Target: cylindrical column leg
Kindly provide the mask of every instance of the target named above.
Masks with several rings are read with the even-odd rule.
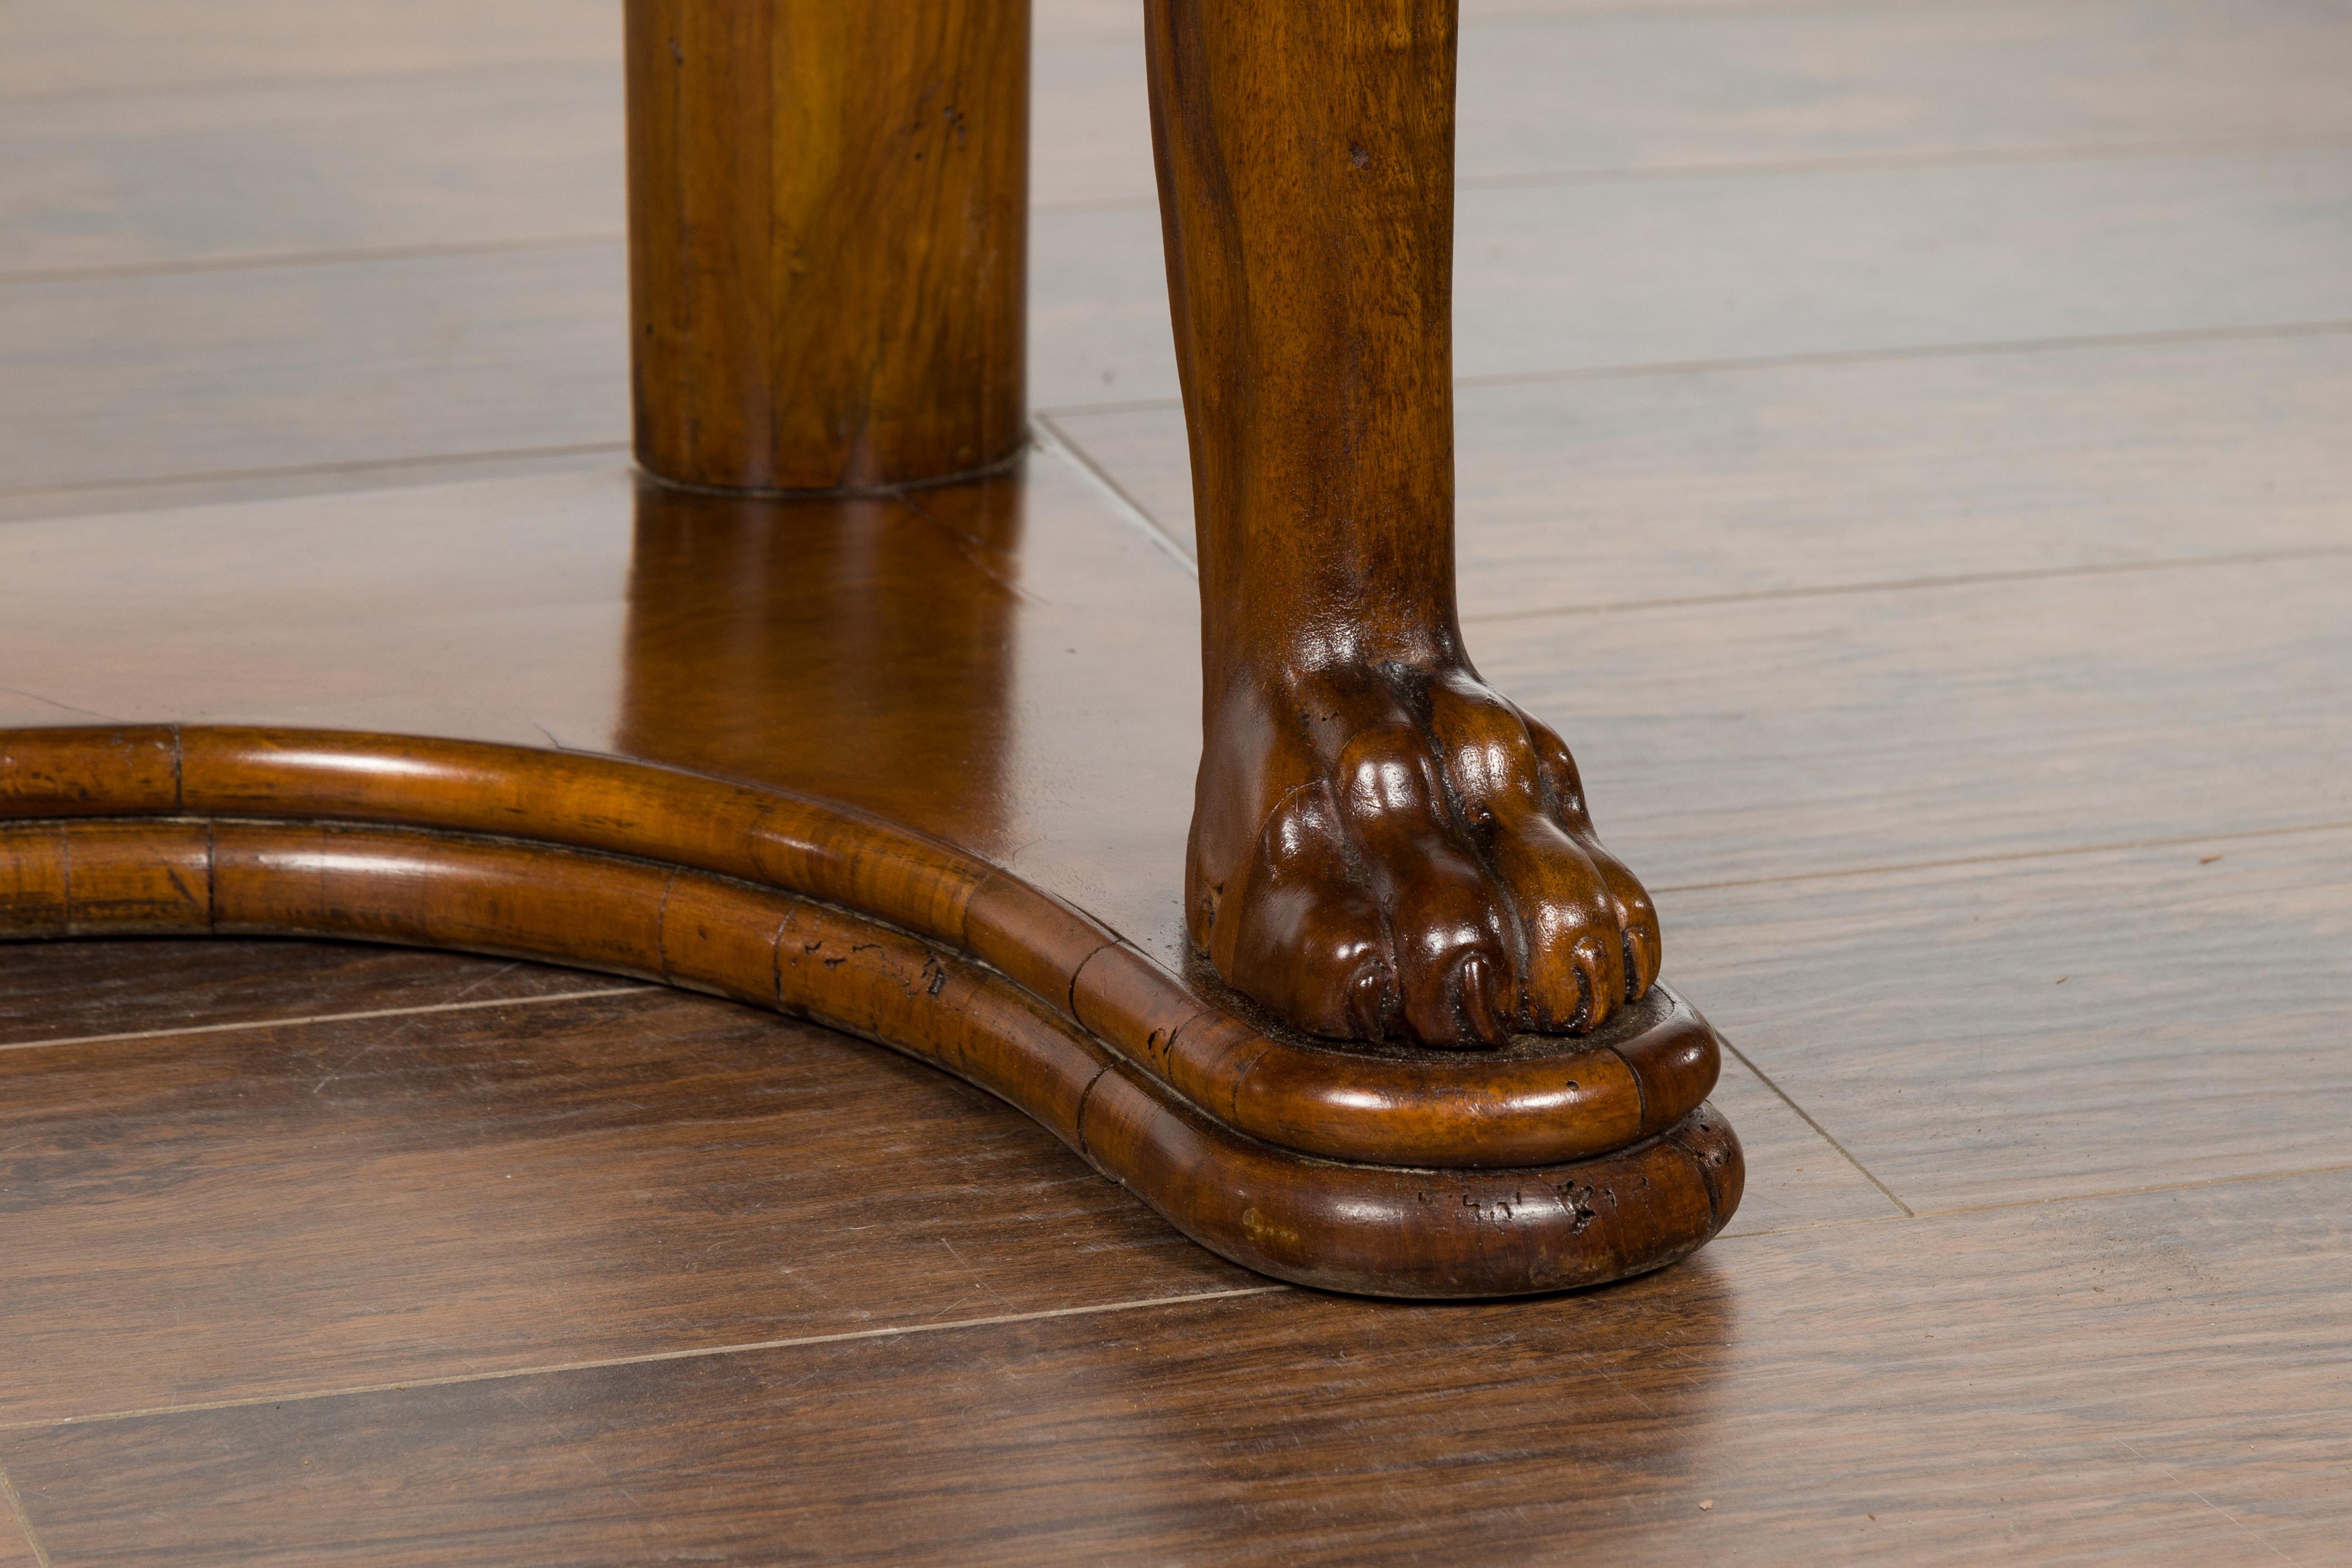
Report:
[[[885,5],[829,0],[626,0],[633,386],[636,458],[654,475],[675,482],[747,490],[857,490],[914,484],[986,468],[1013,454],[1023,438],[1029,0],[911,0]]]

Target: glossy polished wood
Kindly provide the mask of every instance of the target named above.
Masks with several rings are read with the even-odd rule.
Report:
[[[1028,0],[923,0],[919,20],[900,8],[840,6],[823,0],[766,0],[715,6],[694,0],[628,0],[627,19],[631,309],[636,454],[647,469],[669,480],[731,489],[834,491],[903,485],[983,468],[1009,458],[1023,438],[1029,44]]]
[[[1199,1003],[1075,911],[951,848],[821,804],[627,763],[441,743],[283,731],[15,731],[0,746],[0,801],[18,824],[0,832],[0,935],[207,932],[355,936],[566,962],[775,1005],[921,1054],[1016,1104],[1204,1244],[1265,1272],[1331,1288],[1404,1295],[1499,1295],[1589,1283],[1669,1263],[1721,1228],[1739,1199],[1738,1145],[1699,1104],[1717,1076],[1716,1043],[1701,1020],[1671,1001],[1617,1044],[1528,1059],[1483,1084],[1448,1061],[1395,1063],[1352,1092],[1349,1058],[1269,1039]],[[395,822],[426,836],[254,821],[294,810],[327,823]],[[1601,1080],[1584,1098],[1570,1072]]]
[[[240,1026],[256,1019],[316,1017],[326,997],[329,1012],[378,1015],[421,1009],[468,1010],[512,1003],[536,1005],[550,998],[577,998],[581,991],[625,992],[630,989],[561,968],[341,942],[173,941],[155,938],[128,946],[107,941],[0,944],[0,1052],[62,1041],[104,1039]]]
[[[212,564],[214,589],[270,600],[268,559],[296,565],[310,608],[199,613],[189,659],[150,650],[122,669],[152,703],[278,716],[379,713],[412,728],[532,742],[529,746],[208,724],[13,731],[1,750],[13,818],[7,906],[19,934],[219,929],[360,935],[544,957],[795,1006],[933,1059],[1005,1095],[1212,1247],[1285,1277],[1401,1293],[1484,1294],[1555,1288],[1670,1261],[1729,1219],[1741,1186],[1737,1145],[1700,1105],[1720,1066],[1712,1032],[1667,994],[1590,1040],[1525,1041],[1497,1054],[1344,1053],[1241,1018],[1210,980],[1184,980],[1177,903],[1151,888],[1173,869],[1180,809],[1138,813],[1136,780],[1181,803],[1182,693],[1131,678],[1158,658],[1132,617],[1160,596],[1180,607],[1190,585],[1145,539],[1113,526],[1064,464],[1041,458],[1031,473],[877,500],[768,501],[572,479],[550,480],[541,513],[508,485],[352,500],[354,517],[415,503],[456,528],[320,530],[319,501],[283,508],[307,549],[281,556],[261,533],[171,536]],[[698,905],[705,874],[786,893],[877,931],[775,990],[780,926],[713,893],[708,963],[664,924]],[[332,921],[302,903],[327,866],[359,866],[355,847],[220,864],[260,819],[303,838],[292,819],[422,829],[459,848],[352,873]],[[142,602],[104,524],[63,536],[26,524],[0,539],[44,560],[54,609],[72,605],[83,558],[114,605]],[[321,552],[379,607],[404,602],[398,573],[421,568],[409,605],[435,622],[524,637],[506,652],[358,621],[317,596]],[[1064,716],[1121,712],[1143,726],[1134,747],[1066,751]],[[536,611],[493,609],[527,578],[531,597],[604,642],[594,655]],[[23,667],[52,714],[82,674]],[[579,851],[614,857],[610,906],[602,876],[563,872]],[[474,552],[487,543],[525,575],[512,580]],[[925,988],[950,974],[959,1012]],[[202,569],[167,575],[202,598]],[[1612,1193],[1646,1194],[1612,1214]]]
[[[571,986],[608,992],[562,1002],[470,994],[488,1005],[370,1007],[370,991],[313,963],[312,1018],[288,1020],[278,1007],[214,1028],[0,1051],[0,1145],[9,1150],[12,1202],[0,1214],[8,1277],[0,1327],[16,1355],[0,1383],[0,1426],[220,1399],[282,1396],[349,1383],[395,1383],[810,1335],[906,1329],[970,1317],[1234,1290],[1286,1290],[1195,1245],[1027,1118],[950,1074],[831,1029],[685,990],[559,970]],[[335,952],[444,973],[446,996],[496,964],[445,952],[352,943],[212,938],[15,944],[0,953],[133,982],[159,949],[182,955],[149,1017],[177,1003],[217,1020],[269,954]],[[175,1289],[127,1287],[170,1275]]]
[[[1220,1251],[1299,1279],[1403,1293],[1496,1293],[1567,1284],[1667,1261],[1729,1220],[1739,1190],[1737,1147],[1698,1108],[1720,1067],[1713,1033],[1666,994],[1588,1041],[1523,1041],[1501,1053],[1345,1053],[1242,1019],[1210,979],[1182,980],[1176,901],[1151,889],[1179,861],[1184,691],[1139,676],[1158,656],[1133,619],[1159,594],[1179,607],[1191,587],[1148,540],[1118,526],[1057,460],[1022,475],[882,500],[751,500],[586,479],[546,479],[546,511],[514,507],[510,483],[352,500],[356,521],[383,505],[417,505],[452,528],[319,530],[318,502],[281,508],[306,542],[299,594],[318,591],[319,550],[356,550],[333,571],[383,607],[405,561],[430,577],[411,609],[487,631],[465,599],[514,585],[474,549],[493,541],[547,605],[596,605],[595,582],[622,591],[597,657],[528,613],[536,652],[380,628],[412,655],[379,659],[376,633],[314,596],[308,611],[268,611],[268,534],[182,536],[243,611],[194,611],[208,588],[174,568],[205,654],[129,662],[121,673],[155,701],[255,715],[380,715],[446,734],[530,738],[499,746],[286,728],[35,729],[8,736],[9,814],[100,832],[79,849],[52,826],[20,829],[9,869],[25,933],[212,928],[221,889],[302,889],[318,857],[277,859],[241,881],[192,865],[256,819],[379,823],[534,845],[551,868],[584,851],[767,886],[913,934],[929,956],[976,975],[968,1011],[874,1011],[898,988],[855,952],[785,1001],[986,1081]],[[337,933],[528,954],[670,979],[661,899],[586,921],[532,893],[514,856],[487,915],[460,855],[354,880]],[[1067,749],[1060,714],[1170,715],[1121,753]],[[740,977],[774,967],[776,926],[729,916],[714,931],[751,931],[750,971],[684,971],[719,990],[780,1002]],[[128,587],[104,525],[70,535],[119,605]],[[79,572],[33,523],[0,541],[38,550],[63,610]],[[413,924],[420,877],[444,885],[450,924]],[[319,920],[256,915],[236,929],[319,933]],[[1651,1202],[1601,1224],[1611,1192],[1649,1192]],[[614,502],[625,560],[599,559]],[[1174,809],[1139,811],[1138,775]],[[166,665],[193,679],[184,694],[154,679]],[[1154,634],[1182,647],[1180,608]],[[28,667],[25,675],[72,704],[68,689]],[[434,643],[457,664],[418,663]]]
[[[2183,1568],[2340,1563],[2352,1500],[2343,1487],[2352,1239],[2341,1219],[2352,1184],[2344,1173],[2033,1205],[1723,1243],[1689,1265],[1566,1304],[1384,1306],[1288,1291],[887,1336],[856,1337],[428,1386],[384,1387],[0,1433],[0,1453],[59,1563],[468,1563],[520,1557],[621,1568],[660,1552],[727,1563],[771,1560],[782,1530],[808,1555],[848,1563],[1467,1564],[1584,1560],[1633,1564],[2141,1563]]]
[[[1330,1037],[1494,1047],[1516,1030],[1581,1034],[1642,997],[1657,975],[1662,944],[1654,907],[1635,877],[1600,846],[1574,762],[1559,735],[1482,681],[1464,646],[1454,600],[1452,362],[1455,17],[1454,0],[1279,8],[1219,0],[1151,0],[1145,16],[1171,303],[1190,438],[1201,574],[1204,737],[1186,867],[1186,919],[1192,943],[1231,984],[1297,1026]]]
[[[2352,447],[2330,437],[2352,418],[2352,327],[2169,342],[1723,367],[1674,373],[1469,384],[1456,390],[1463,615],[1486,647],[1526,634],[1504,623],[1712,599],[1721,605],[1781,594],[2115,568],[2339,547],[2340,497],[2352,488]],[[1179,406],[1055,414],[1049,424],[1189,552],[1193,502]],[[1565,552],[1581,564],[1566,578],[1552,564]],[[1563,470],[1580,476],[1570,489],[1549,482]]]

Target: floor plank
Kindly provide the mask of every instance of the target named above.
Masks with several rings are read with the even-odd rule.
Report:
[[[618,61],[525,65],[430,75],[48,100],[0,99],[0,137],[15,153],[0,170],[0,283],[58,271],[232,264],[241,260],[435,247],[481,247],[588,236],[614,240],[625,228],[622,86]]]
[[[2352,969],[2343,955],[2352,923],[2352,831],[2210,841],[1913,872],[1783,882],[1666,896],[1668,970],[1696,994],[1739,1049],[1911,1207],[1927,1211],[2352,1164],[2342,1131],[2352,1121],[2352,1056],[2342,1045],[2342,1020],[2352,1014]]]
[[[618,243],[604,242],[492,253],[0,286],[0,489],[12,490],[283,468],[289,466],[427,458],[626,441],[625,264]]]
[[[0,1200],[0,1330],[20,1353],[0,1398],[0,1424],[442,1377],[1259,1286],[1264,1282],[1198,1250],[1017,1114],[938,1073],[846,1038],[726,1004],[652,992],[609,999],[269,1026],[0,1053],[0,1134],[11,1154]],[[1717,1101],[1739,1124],[1759,1175],[1732,1234],[1889,1217],[1895,1207],[1742,1065],[1731,1062]],[[120,979],[141,971],[137,946],[94,945],[50,979]],[[326,1013],[362,1000],[372,975],[312,970]],[[489,964],[415,954],[454,982]],[[224,943],[221,966],[292,947]],[[276,977],[289,986],[305,978],[297,950]]]
[[[1463,33],[1459,172],[1474,184],[1843,159],[1931,159],[2352,135],[2352,111],[2337,87],[2352,62],[2352,40],[2332,13],[2295,0],[2102,0],[2098,4],[1686,12],[1666,9],[1469,17]],[[70,96],[0,97],[0,138],[21,153],[0,171],[0,277],[33,269],[220,262],[240,257],[440,245],[488,245],[621,229],[621,87],[616,42],[570,10],[548,20],[543,57],[479,38],[462,66],[341,79],[306,55],[300,24],[289,17],[261,56],[263,78]],[[1139,10],[1122,6],[1113,25],[1041,16],[1035,38],[1032,195],[1041,205],[1155,202]],[[394,16],[367,13],[357,26],[392,27]],[[374,38],[385,59],[404,58],[393,39]],[[17,29],[54,27],[37,12]]]
[[[12,1368],[0,1391],[0,1424],[638,1355],[1264,1285],[1264,1281],[1195,1247],[1018,1113],[935,1070],[840,1036],[729,1003],[655,990],[609,999],[346,1021],[0,1053],[0,1144],[9,1151],[0,1205],[0,1308]]]
[[[2336,7],[2296,0],[2101,0],[2074,4],[2003,4],[1682,9],[1660,5],[1590,12],[1486,14],[1466,6],[1461,36],[1460,170],[1468,180],[1541,179],[1660,169],[1795,163],[1847,158],[1911,160],[2176,145],[2242,137],[2343,136],[2352,132],[2352,110],[2339,87],[2352,67],[2352,36]]]
[[[67,1038],[239,1025],[261,1020],[404,1008],[436,1008],[550,995],[630,984],[607,977],[509,960],[465,957],[353,943],[296,942],[154,941],[0,943],[0,1050]]]
[[[34,1538],[19,1517],[8,1494],[13,1492],[13,1483],[7,1480],[5,1469],[0,1469],[0,1568],[49,1568],[36,1551]]]
[[[1462,192],[1457,205],[1455,370],[1465,378],[1534,376],[1618,367],[1894,352],[2001,342],[2343,321],[2352,316],[2352,149],[2316,148],[2002,165],[1797,171]],[[1178,392],[1160,291],[1157,220],[1146,210],[1041,215],[1033,250],[1033,401],[1049,409],[1174,397]],[[1736,278],[1724,277],[1722,257],[1741,258]]]
[[[60,271],[179,268],[434,247],[488,247],[593,235],[617,239],[625,228],[623,79],[615,53],[338,79],[332,75],[58,98],[0,96],[0,140],[17,154],[0,166],[0,284]],[[1047,206],[1153,193],[1139,29],[1131,26],[1114,37],[1039,36],[1034,53],[1031,199]]]
[[[2352,557],[2264,562],[1486,623],[1475,633],[1481,671],[1570,738],[1604,838],[1654,886],[1681,886],[2352,821],[2342,762],[2352,721],[2341,698],[2352,646]]]
[[[367,459],[115,482],[101,480],[0,490],[0,523],[135,511],[156,512],[193,507],[435,486],[515,478],[611,470],[632,460],[626,437],[608,441],[508,454]]]
[[[175,717],[438,732],[621,750],[842,797],[998,855],[1181,963],[1176,880],[1197,735],[1189,580],[1048,457],[1034,468],[1018,552],[1000,559],[1020,585],[951,624],[905,621],[878,605],[858,644],[975,684],[953,776],[919,767],[946,740],[842,721],[866,692],[809,598],[887,541],[900,562],[966,563],[958,536],[911,518],[887,530],[852,515],[809,520],[791,558],[751,518],[735,545],[637,517],[625,479],[590,475],[0,529],[0,562],[47,585],[0,626],[0,657],[16,677],[0,718],[17,724]],[[1654,886],[1677,886],[2352,821],[2343,783],[2352,559],[2342,555],[1493,621],[1475,628],[1481,669],[1570,738],[1604,837]],[[695,696],[726,660],[764,681],[788,654],[832,685],[778,684],[757,707],[719,708]],[[666,634],[721,568],[731,574],[724,615],[700,614],[695,636]],[[857,744],[799,745],[808,732],[857,735]],[[1074,659],[1080,645],[1120,649],[1118,658]]]
[[[1853,160],[1909,161],[2049,155],[2064,151],[2175,148],[2241,139],[2352,136],[2352,109],[2340,87],[2352,67],[2352,38],[2336,10],[2294,0],[2103,0],[2004,5],[1463,6],[1457,171],[1470,184],[1612,177],[1631,173]],[[1084,143],[1055,174],[1057,195],[1150,204],[1154,196],[1147,118],[1142,109],[1139,16],[1129,6],[1122,28],[1089,42],[1095,68],[1041,81],[1042,125],[1084,129]],[[1040,135],[1041,173],[1068,132]],[[1041,26],[1041,69],[1057,36]]]
[[[2352,330],[2273,336],[1704,371],[1462,387],[1456,399],[1461,595],[1468,620],[1641,603],[1878,584],[1981,574],[2051,572],[2279,551],[2346,549],[2343,500],[2352,484]],[[1171,405],[1056,416],[1052,426],[1188,552],[1192,544],[1192,489],[1181,410]]]
[[[2347,1465],[2352,1241],[2342,1217],[2352,1178],[2341,1174],[1824,1230],[1716,1247],[1691,1264],[1595,1294],[1535,1307],[1390,1308],[1293,1292],[1131,1312],[10,1433],[0,1448],[57,1563],[445,1563],[527,1557],[584,1564],[695,1556],[712,1561],[1354,1563],[1554,1561],[1564,1548],[1608,1563],[2274,1563],[2268,1532],[2342,1531],[2352,1519]],[[164,1520],[175,1542],[167,1558],[152,1542]]]
[[[114,0],[96,7],[72,0],[15,0],[0,23],[0,98],[56,100],[77,95],[114,95],[199,86],[457,70],[554,61],[617,61],[620,57],[620,9],[598,0],[358,0],[320,6],[310,0]]]
[[[2352,319],[2351,153],[2301,152],[1989,169],[1878,170],[1465,194],[1458,367],[1473,376],[2120,333],[2124,335]],[[0,490],[611,443],[626,438],[623,266],[618,246],[599,244],[313,267],[21,284],[0,289]],[[1033,399],[1049,406],[1174,395],[1155,216],[1116,210],[1039,215],[1033,276]],[[1723,289],[1708,258],[1729,249],[1748,258],[1740,289]]]

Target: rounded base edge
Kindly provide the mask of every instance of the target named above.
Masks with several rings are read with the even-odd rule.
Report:
[[[637,976],[814,1019],[947,1069],[1020,1109],[1202,1245],[1253,1270],[1307,1287],[1376,1297],[1442,1299],[1510,1297],[1575,1289],[1655,1269],[1686,1256],[1718,1232],[1737,1209],[1744,1180],[1742,1152],[1727,1121],[1705,1102],[1612,1148],[1554,1164],[1338,1160],[1269,1142],[1231,1124],[1064,1009],[952,942],[820,899],[677,863],[501,836],[380,824],[184,814],[177,753],[153,746],[158,801],[147,815],[0,820],[0,937],[47,938],[142,934],[322,936],[509,955]],[[61,777],[23,793],[48,808],[99,805]]]

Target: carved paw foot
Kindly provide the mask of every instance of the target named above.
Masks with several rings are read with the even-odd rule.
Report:
[[[1406,1036],[1428,1046],[1492,1046],[1517,1030],[1584,1033],[1648,989],[1657,974],[1662,943],[1654,905],[1639,881],[1596,840],[1573,761],[1560,738],[1464,669],[1391,667],[1294,673],[1276,688],[1246,684],[1212,715],[1187,864],[1191,937],[1229,983],[1302,1029],[1345,1039]]]

